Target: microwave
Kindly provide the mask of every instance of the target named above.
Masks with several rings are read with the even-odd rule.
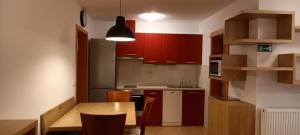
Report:
[[[221,77],[221,60],[211,60],[210,63],[210,75],[213,76]]]

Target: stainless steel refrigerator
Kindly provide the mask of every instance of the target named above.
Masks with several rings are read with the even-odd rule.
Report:
[[[115,42],[106,41],[105,39],[91,39],[90,42],[90,73],[89,97],[89,101],[92,102],[101,102],[106,100],[105,95],[106,91],[115,89],[115,71],[116,53],[115,55],[116,46]]]

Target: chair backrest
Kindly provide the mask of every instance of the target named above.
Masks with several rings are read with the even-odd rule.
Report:
[[[85,114],[81,113],[81,119],[83,130],[83,134],[86,135],[123,135],[125,125],[126,115],[127,114],[108,115],[99,115]]]
[[[106,92],[106,96],[107,102],[130,102],[131,100],[131,96],[132,92],[128,90],[124,90],[120,91],[108,91]]]
[[[47,134],[49,130],[49,126],[50,126],[61,117],[70,110],[74,107],[76,106],[76,102],[74,97],[71,98],[48,111],[40,116],[41,124],[41,130],[43,135],[47,135]]]
[[[141,130],[140,135],[144,135],[145,134],[146,122],[148,120],[150,112],[151,112],[151,109],[155,99],[154,98],[146,97],[146,100],[144,104],[143,115],[141,121]]]

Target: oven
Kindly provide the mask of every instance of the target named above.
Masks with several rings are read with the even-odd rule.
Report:
[[[144,92],[143,90],[135,89],[137,90],[132,90],[132,92],[131,101],[135,103],[136,115],[137,116],[141,116],[143,115],[144,101]]]

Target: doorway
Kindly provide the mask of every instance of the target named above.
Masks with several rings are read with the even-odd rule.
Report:
[[[76,99],[77,103],[83,103],[88,102],[88,80],[89,64],[88,60],[89,56],[88,35],[88,32],[81,27],[77,25],[76,26]]]

